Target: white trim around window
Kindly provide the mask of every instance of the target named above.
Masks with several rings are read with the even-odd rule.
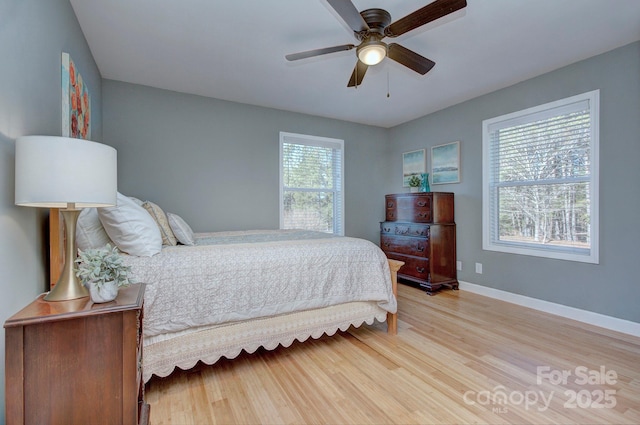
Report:
[[[280,132],[280,194],[279,198],[280,212],[280,229],[298,228],[321,231],[338,235],[344,235],[344,140],[292,133]]]
[[[575,96],[483,121],[483,249],[502,252],[598,264],[599,257],[599,89]]]

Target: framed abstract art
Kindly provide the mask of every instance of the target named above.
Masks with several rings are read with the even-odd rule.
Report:
[[[91,139],[91,101],[88,88],[70,56],[68,53],[63,52],[61,64],[62,86],[62,136],[85,139]]]

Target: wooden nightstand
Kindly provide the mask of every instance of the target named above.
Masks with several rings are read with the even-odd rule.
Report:
[[[144,283],[121,288],[115,301],[103,304],[93,304],[89,298],[58,302],[44,302],[41,296],[5,322],[6,376],[6,424],[139,424],[148,423],[149,407],[144,400],[144,384],[142,380],[142,328]]]

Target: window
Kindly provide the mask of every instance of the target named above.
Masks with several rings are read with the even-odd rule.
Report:
[[[598,154],[599,90],[483,121],[483,249],[520,254],[593,263],[598,263]]]
[[[320,231],[340,235],[344,234],[343,156],[344,140],[325,138],[280,132],[280,229],[303,229]]]

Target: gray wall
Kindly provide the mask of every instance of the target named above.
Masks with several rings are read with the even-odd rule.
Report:
[[[640,179],[640,59],[640,43],[634,43],[612,51],[398,126],[391,130],[391,168],[401,168],[401,152],[461,140],[462,183],[432,186],[432,190],[456,192],[457,251],[464,268],[458,275],[461,280],[624,319],[640,322],[640,283],[640,264],[638,260],[640,192],[637,186]],[[598,265],[493,252],[482,250],[482,120],[596,89],[600,90],[600,261]],[[392,176],[395,190],[401,190],[401,177],[395,172]],[[483,274],[476,274],[473,267],[476,262],[483,263]]]
[[[0,70],[0,236],[0,322],[4,323],[7,318],[15,313],[47,288],[48,276],[47,264],[46,211],[34,208],[18,207],[14,205],[14,179],[15,139],[20,136],[32,134],[61,135],[61,52],[69,52],[89,87],[92,98],[92,132],[94,140],[100,140],[102,131],[101,114],[101,78],[68,0],[1,0],[0,5],[0,56],[3,60]],[[0,333],[0,382],[4,382],[4,328]],[[4,421],[5,400],[3,384],[0,388],[0,422]]]
[[[185,94],[108,80],[103,82],[104,141],[119,151],[119,188],[122,193],[155,202],[167,211],[179,214],[197,231],[211,231],[279,228],[279,131],[342,139],[345,143],[345,235],[378,241],[378,223],[384,216],[383,196],[390,178],[387,165],[388,130],[380,128]]]

